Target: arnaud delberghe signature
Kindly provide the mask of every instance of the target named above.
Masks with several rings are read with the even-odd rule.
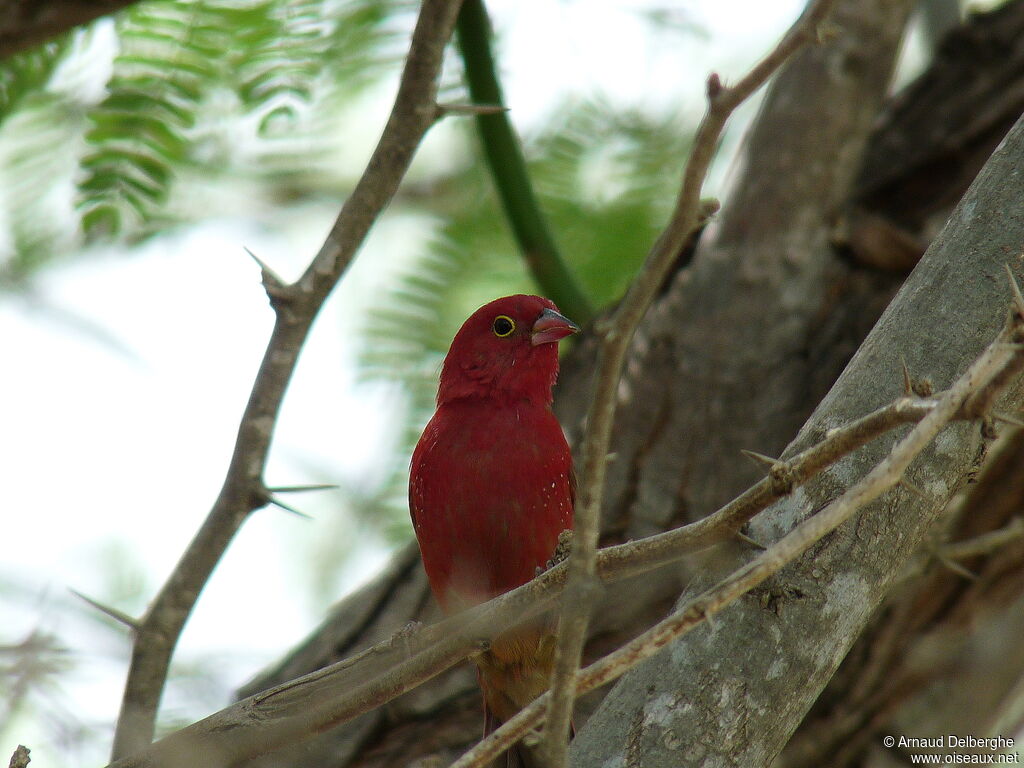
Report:
[[[953,734],[947,734],[934,737],[924,738],[901,736],[897,739],[896,746],[903,748],[934,748],[948,749],[957,748],[999,750],[1014,749],[1014,738],[1001,736],[989,737],[961,736]]]

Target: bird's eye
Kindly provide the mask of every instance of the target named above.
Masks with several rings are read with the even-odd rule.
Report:
[[[515,329],[515,322],[509,317],[505,315],[499,315],[493,320],[492,329],[495,335],[502,338],[511,335]]]

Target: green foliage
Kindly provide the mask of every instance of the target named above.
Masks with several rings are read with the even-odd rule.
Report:
[[[81,233],[90,241],[121,235],[135,238],[166,229],[180,219],[205,215],[207,210],[188,205],[194,185],[243,176],[268,188],[308,183],[326,148],[336,146],[336,126],[331,120],[343,103],[376,81],[399,56],[395,21],[414,10],[408,0],[357,0],[340,4],[323,0],[151,0],[134,4],[114,17],[115,49],[111,50],[110,39],[92,31],[108,19],[0,63],[0,220],[8,224],[7,238],[0,238],[0,283],[7,287],[24,286],[32,274],[59,254],[75,252]],[[82,67],[100,72],[111,55],[113,60],[103,96],[98,100],[80,87]]]
[[[219,95],[232,94],[243,112],[263,111],[257,130],[265,136],[279,120],[293,118],[297,109],[309,100],[328,53],[323,27],[327,25],[323,3],[312,0],[267,0],[245,3],[163,0],[137,4],[120,16],[117,28],[121,49],[115,60],[106,98],[89,113],[91,128],[85,136],[91,150],[81,162],[85,174],[79,185],[84,229],[94,235],[119,231],[129,210],[141,222],[153,217],[165,202],[178,172],[201,161],[207,167],[211,158],[198,159],[193,132],[210,101]]]
[[[70,38],[66,37],[0,61],[0,207],[0,214],[6,213],[10,256],[0,266],[0,287],[20,285],[48,258],[59,238],[52,214],[56,178],[60,175],[55,166],[67,160],[68,116],[59,97],[47,88],[55,72],[71,48]],[[4,250],[0,238],[0,253]]]
[[[0,61],[0,124],[20,107],[26,97],[39,94],[51,79],[55,70],[69,50],[69,37],[64,37]]]

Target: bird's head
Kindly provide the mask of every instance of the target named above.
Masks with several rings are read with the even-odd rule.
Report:
[[[552,398],[552,388],[558,373],[557,341],[579,331],[579,327],[559,313],[553,302],[542,297],[530,295],[514,295],[495,300],[478,309],[467,319],[454,338],[442,368],[438,398],[439,404],[466,397],[488,397],[507,400],[526,400],[548,404]]]

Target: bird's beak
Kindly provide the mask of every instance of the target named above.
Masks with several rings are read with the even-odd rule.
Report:
[[[580,328],[574,323],[556,311],[549,309],[544,309],[535,322],[531,331],[531,343],[535,346],[558,341],[563,338],[579,332]]]

